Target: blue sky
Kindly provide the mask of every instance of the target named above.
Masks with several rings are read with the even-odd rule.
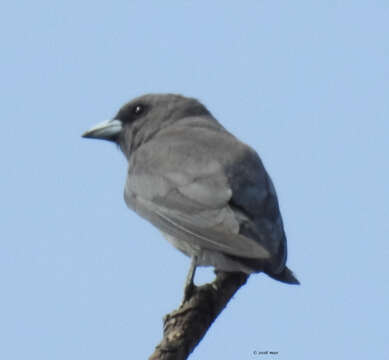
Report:
[[[113,1],[33,1],[4,2],[0,8],[2,142],[0,277],[0,358],[9,360],[30,359],[145,359],[162,337],[162,316],[178,306],[190,261],[166,242],[156,229],[126,208],[122,195],[127,166],[121,153],[109,143],[81,139],[81,133],[96,123],[111,117],[123,103],[146,92],[175,92],[199,98],[229,130],[258,151],[276,184],[289,242],[289,264],[303,284],[299,287],[282,284],[260,274],[251,277],[247,285],[238,292],[195,351],[190,359],[345,359],[387,358],[388,291],[389,173],[388,169],[389,107],[389,3],[385,1],[229,1]],[[196,279],[199,283],[212,279],[212,271],[204,268]],[[278,350],[278,356],[253,355],[254,351]]]

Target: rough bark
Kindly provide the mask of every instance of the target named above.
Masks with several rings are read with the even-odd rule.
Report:
[[[159,345],[157,345],[149,360],[185,360],[198,344],[214,321],[240,287],[246,283],[248,275],[241,273],[232,273],[218,272],[213,282],[199,287],[195,287],[189,299],[182,303],[178,309],[165,316],[163,321],[164,325],[163,338]]]

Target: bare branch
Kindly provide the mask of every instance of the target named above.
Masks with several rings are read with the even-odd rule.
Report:
[[[164,334],[162,340],[148,360],[185,360],[198,344],[214,321],[240,287],[246,283],[248,277],[245,273],[218,272],[213,282],[199,287],[195,287],[191,297],[186,301],[176,310],[165,316],[164,321]]]

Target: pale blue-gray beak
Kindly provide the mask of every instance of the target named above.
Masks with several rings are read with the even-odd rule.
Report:
[[[83,138],[89,138],[98,139],[111,140],[111,141],[120,133],[122,129],[122,125],[121,121],[116,119],[112,119],[98,124],[85,132],[82,135]]]

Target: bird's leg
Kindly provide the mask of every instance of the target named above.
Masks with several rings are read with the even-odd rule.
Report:
[[[195,290],[195,286],[193,282],[197,265],[197,256],[194,256],[191,258],[191,262],[188,274],[186,279],[184,291],[184,297],[182,303],[184,303],[189,300],[192,295],[194,290]]]

